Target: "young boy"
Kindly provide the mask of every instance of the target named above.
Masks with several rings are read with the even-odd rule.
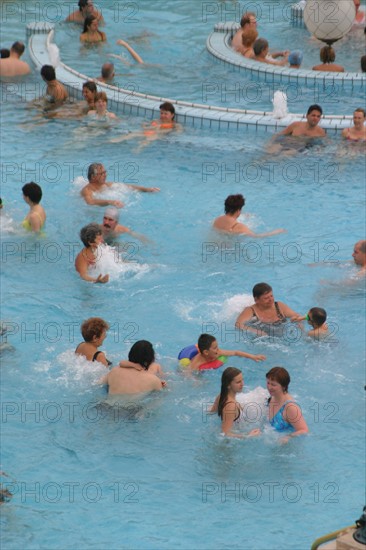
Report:
[[[207,334],[201,334],[198,340],[198,354],[193,357],[190,364],[190,370],[199,370],[202,365],[212,362],[217,360],[219,356],[236,356],[243,357],[254,360],[256,362],[265,360],[267,356],[261,355],[255,355],[238,350],[224,350],[219,348],[217,340],[214,336]]]
[[[292,319],[292,321],[296,322],[300,322],[306,319],[311,327],[313,328],[306,334],[310,337],[319,340],[328,336],[329,334],[328,327],[326,323],[327,313],[323,308],[318,307],[314,307],[309,310],[306,316],[299,316]]]

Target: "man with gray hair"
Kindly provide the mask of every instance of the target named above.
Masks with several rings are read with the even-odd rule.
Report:
[[[143,242],[147,242],[149,240],[145,237],[134,232],[127,227],[119,224],[119,211],[115,206],[110,206],[105,209],[103,218],[103,222],[101,226],[102,234],[105,242],[109,244],[111,242],[119,235],[123,233],[127,233],[133,237],[137,238]]]
[[[109,62],[102,64],[101,72],[101,76],[98,77],[97,80],[103,83],[107,83],[113,80],[113,79],[115,75],[114,64],[110,62]]]
[[[354,248],[352,256],[356,265],[360,267],[361,271],[362,274],[366,274],[366,240],[359,240],[354,246]]]
[[[122,208],[125,204],[119,200],[103,199],[95,198],[95,193],[100,193],[109,189],[116,183],[114,182],[106,182],[107,172],[102,163],[93,163],[89,166],[87,175],[89,183],[81,189],[81,194],[87,204],[101,206],[113,206],[117,208]],[[161,190],[156,187],[146,187],[137,185],[122,183],[117,184],[122,185],[136,191],[145,192],[156,192]]]

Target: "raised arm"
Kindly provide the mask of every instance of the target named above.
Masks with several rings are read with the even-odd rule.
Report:
[[[116,43],[124,47],[128,50],[131,55],[138,63],[143,64],[144,62],[140,56],[137,53],[126,41],[119,39]]]

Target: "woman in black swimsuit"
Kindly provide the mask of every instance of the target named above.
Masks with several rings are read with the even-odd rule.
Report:
[[[78,345],[75,351],[76,354],[84,356],[88,361],[98,361],[108,367],[113,363],[108,360],[103,352],[98,350],[98,349],[103,343],[106,337],[107,330],[109,329],[109,325],[101,318],[96,317],[94,318],[90,318],[83,322],[81,326],[81,332],[85,341]]]
[[[283,324],[286,323],[287,319],[296,316],[295,312],[285,304],[281,302],[275,302],[271,286],[265,283],[258,283],[253,288],[253,295],[255,303],[253,305],[246,307],[238,317],[235,324],[236,328],[243,330],[247,330],[256,334],[257,336],[272,335],[276,332],[280,336],[283,332]],[[280,330],[274,330],[277,326]]]

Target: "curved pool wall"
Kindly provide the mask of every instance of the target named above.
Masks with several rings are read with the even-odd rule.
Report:
[[[305,115],[292,113],[280,119],[275,118],[272,112],[227,108],[187,102],[135,92],[107,84],[98,82],[99,86],[106,92],[111,109],[124,114],[152,118],[159,113],[159,105],[166,100],[176,105],[177,121],[185,125],[189,124],[194,127],[209,128],[221,130],[238,130],[244,128],[260,128],[271,132],[282,129],[295,120],[305,120]],[[29,54],[38,70],[45,64],[54,64],[52,50],[55,30],[52,24],[43,22],[27,24],[27,35],[29,39]],[[241,61],[238,55],[229,46],[232,35],[239,27],[235,22],[215,25],[217,30],[208,37],[207,46],[210,52],[223,62],[232,63],[232,59],[238,64],[239,68],[247,68],[245,61]],[[88,80],[94,80],[59,61],[57,65],[57,78],[67,87],[72,98],[81,98],[82,83]],[[263,69],[260,63],[247,60],[252,66],[248,68],[254,76],[264,74],[266,78],[276,78],[281,83],[284,78],[294,78],[289,69]],[[323,116],[321,126],[336,133],[349,125],[352,118],[351,116],[328,115]],[[366,78],[357,74],[360,85],[364,86]],[[315,82],[323,81],[325,77],[313,77]],[[309,73],[312,71],[302,71],[302,73]]]
[[[343,72],[345,73],[323,72],[318,72],[310,70],[298,69],[292,69],[284,67],[275,67],[249,59],[234,51],[231,47],[231,41],[233,36],[240,27],[238,23],[232,22],[227,22],[215,24],[214,32],[210,34],[207,40],[207,49],[212,55],[222,62],[235,66],[239,71],[243,71],[253,77],[258,81],[280,84],[289,84],[294,83],[310,87],[314,87],[320,84],[327,85],[331,84],[339,86],[340,90],[344,92],[349,88],[359,91],[364,91],[366,87],[366,77],[361,73]]]

